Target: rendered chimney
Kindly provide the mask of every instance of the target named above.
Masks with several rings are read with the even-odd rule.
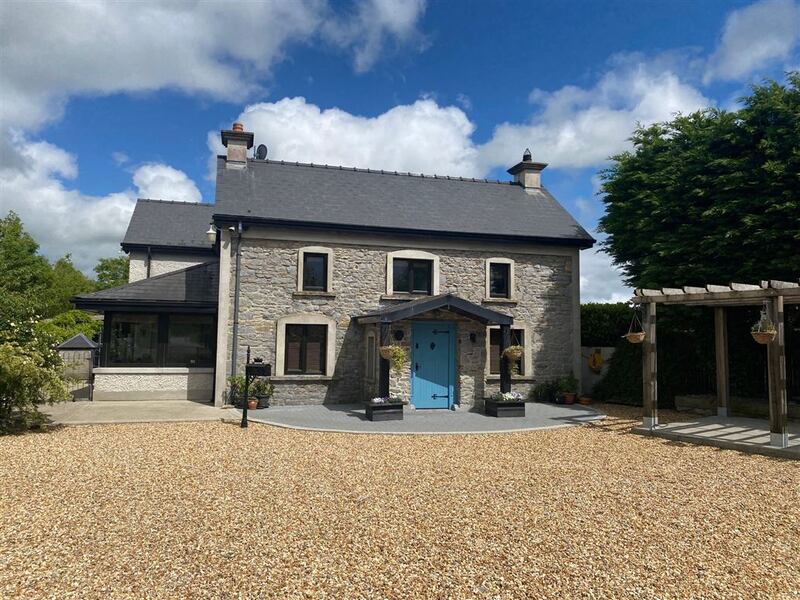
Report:
[[[221,139],[223,144],[227,149],[227,159],[226,166],[229,168],[245,168],[247,163],[247,150],[253,146],[254,136],[253,132],[245,132],[242,123],[235,122],[230,130],[221,130]]]
[[[522,161],[510,168],[507,172],[514,176],[515,181],[527,190],[532,190],[541,188],[541,172],[547,167],[546,163],[533,162],[530,150],[526,149],[523,155]]]

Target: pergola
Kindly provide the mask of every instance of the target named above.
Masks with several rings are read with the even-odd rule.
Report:
[[[788,304],[800,304],[800,283],[772,280],[757,285],[734,283],[727,285],[708,285],[704,287],[663,288],[659,290],[647,289],[636,289],[633,302],[643,307],[643,329],[646,335],[643,344],[643,427],[652,431],[658,426],[658,416],[656,324],[656,305],[680,305],[713,307],[715,318],[715,341],[717,396],[717,412],[719,416],[728,416],[729,402],[729,376],[726,307],[751,306],[765,305],[770,320],[776,325],[777,333],[774,340],[767,345],[770,439],[771,445],[781,448],[788,447],[787,416],[787,379],[785,349],[785,327],[784,306]]]

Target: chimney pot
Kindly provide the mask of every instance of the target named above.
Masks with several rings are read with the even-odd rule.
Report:
[[[247,150],[253,146],[254,138],[254,133],[245,131],[242,123],[234,122],[231,130],[225,130],[221,131],[221,140],[227,151],[227,159],[226,166],[229,168],[246,168],[247,164]]]
[[[548,164],[532,161],[532,156],[529,148],[526,148],[523,155],[522,161],[510,168],[507,172],[514,176],[515,182],[521,185],[526,191],[541,188],[541,172]]]
[[[243,132],[244,130],[243,124],[239,122],[234,122],[232,126],[232,130],[235,132]]]
[[[532,160],[532,156],[531,152],[529,148],[526,148],[523,155],[523,162],[531,162]]]

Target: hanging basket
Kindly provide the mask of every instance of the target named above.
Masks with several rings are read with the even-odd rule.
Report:
[[[775,338],[778,331],[751,331],[751,334],[754,340],[759,344],[765,345],[771,343]]]
[[[386,360],[391,360],[393,356],[393,346],[380,346],[379,351],[380,357]]]
[[[515,346],[510,346],[504,350],[503,354],[507,359],[511,361],[516,361],[523,357],[524,351],[524,347],[519,345],[513,345]]]
[[[629,332],[623,336],[627,341],[633,344],[640,344],[644,341],[646,336],[645,332],[641,331],[639,332]]]

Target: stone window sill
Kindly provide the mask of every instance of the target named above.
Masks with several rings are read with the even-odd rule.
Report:
[[[385,294],[380,296],[380,300],[405,301],[410,301],[419,299],[424,298],[430,298],[433,296],[426,294],[399,294],[387,295]]]
[[[534,377],[530,376],[520,375],[512,375],[512,382],[519,382],[532,383],[536,381]],[[485,382],[500,382],[500,375],[492,374],[485,377]]]
[[[333,376],[321,375],[282,375],[280,376],[273,376],[269,378],[270,381],[275,382],[328,382],[333,380]]]
[[[513,298],[484,298],[481,303],[488,304],[515,305],[517,304],[517,300]]]
[[[312,291],[296,291],[291,294],[294,298],[317,297],[315,298],[336,299],[336,294],[332,292]]]
[[[138,374],[209,374],[214,373],[214,368],[206,367],[98,367],[93,370],[94,374],[110,375],[113,374],[127,374],[131,375]]]

